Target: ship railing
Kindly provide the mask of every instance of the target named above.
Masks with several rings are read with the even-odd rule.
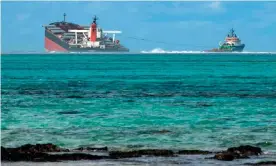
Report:
[[[77,46],[82,46],[82,44],[69,43],[70,45]]]
[[[115,31],[101,31],[105,34],[113,34],[112,41],[115,42],[115,35],[118,34],[123,33],[120,31],[113,30]]]

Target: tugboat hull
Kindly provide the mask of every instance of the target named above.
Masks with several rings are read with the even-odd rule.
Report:
[[[242,52],[245,46],[245,44],[243,44],[239,46],[234,46],[232,49],[232,51],[237,52]]]
[[[245,44],[242,44],[237,46],[223,47],[222,47],[218,49],[224,52],[242,52],[245,46]]]

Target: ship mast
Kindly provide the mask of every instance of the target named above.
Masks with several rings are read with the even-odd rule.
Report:
[[[99,19],[98,18],[95,14],[93,21],[93,23],[97,24],[97,22],[95,22]]]
[[[229,37],[236,37],[236,35],[233,28],[230,30],[230,32],[228,36]]]
[[[62,22],[65,22],[66,13],[63,14],[64,18],[64,21]]]
[[[234,32],[233,27],[230,32],[231,33],[231,37],[235,36],[234,35]]]

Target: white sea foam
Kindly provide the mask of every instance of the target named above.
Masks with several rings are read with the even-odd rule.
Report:
[[[179,51],[174,51],[176,50],[170,51],[164,50],[160,48],[155,48],[155,49],[148,51],[141,51],[141,53],[149,53],[153,54],[151,53],[163,54],[161,53],[165,54],[164,53],[168,54],[172,53],[170,54],[176,54],[191,53],[204,53],[204,51],[185,51],[187,50]]]
[[[236,53],[241,54],[275,54],[276,56],[276,52],[252,52],[248,51],[238,52],[216,52],[200,51],[196,51],[180,50],[175,50],[171,51],[169,50],[165,50],[161,48],[157,48],[147,51],[141,51],[141,53],[148,54],[146,53],[151,54],[200,54],[204,53],[209,54],[238,54]]]

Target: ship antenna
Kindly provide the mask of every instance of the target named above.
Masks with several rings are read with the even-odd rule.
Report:
[[[66,13],[64,13],[63,17],[64,15],[64,23],[65,21]]]
[[[96,21],[97,19],[98,21],[98,18],[95,14],[93,21],[93,23],[97,24]]]
[[[231,32],[231,37],[235,36],[234,35],[234,29],[232,27]]]

